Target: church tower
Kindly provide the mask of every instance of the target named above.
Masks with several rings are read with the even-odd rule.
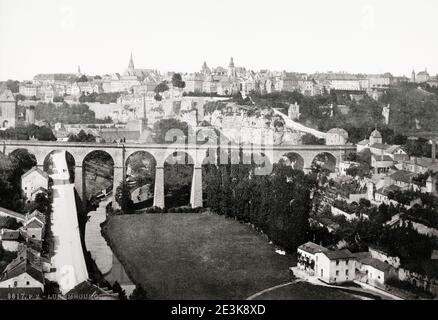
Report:
[[[228,76],[231,77],[235,77],[236,75],[235,65],[234,64],[233,57],[231,57],[228,67]]]
[[[134,65],[132,52],[131,51],[130,59],[129,63],[128,68],[129,71],[133,71],[135,69]]]
[[[211,74],[211,71],[209,67],[208,67],[206,62],[204,60],[204,62],[201,69],[201,74],[206,75],[206,76]]]
[[[414,69],[411,74],[411,82],[415,83],[416,81],[416,74]]]

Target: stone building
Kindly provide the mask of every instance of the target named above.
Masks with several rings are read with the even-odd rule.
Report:
[[[0,94],[0,127],[3,129],[10,127],[15,127],[17,122],[17,104],[13,95],[11,91],[7,89],[7,90]]]

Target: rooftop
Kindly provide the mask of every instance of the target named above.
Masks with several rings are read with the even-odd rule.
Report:
[[[389,271],[391,267],[390,265],[386,263],[374,258],[368,257],[369,258],[357,259],[363,264],[365,264],[373,267],[378,270],[385,272]]]
[[[407,183],[411,183],[411,180],[414,175],[415,177],[415,173],[405,170],[400,170],[395,172],[390,176],[392,180],[399,181]]]
[[[327,251],[323,252],[321,252],[329,258],[329,260],[345,259],[349,259],[354,257],[354,255],[347,249],[343,249],[341,250]]]
[[[48,179],[49,179],[49,175],[45,172],[36,166],[35,166],[22,175],[22,179],[24,178],[33,172],[36,171],[42,175],[44,177]]]
[[[395,185],[391,185],[387,187],[379,188],[380,189],[376,190],[376,193],[382,194],[386,196],[390,195],[389,194],[389,193],[394,192],[400,190],[400,187],[399,187]]]
[[[371,145],[370,148],[374,148],[378,149],[385,150],[389,149],[391,146],[391,145],[379,143],[375,143]]]
[[[373,158],[377,161],[391,161],[392,163],[393,159],[388,155],[372,155]]]
[[[1,282],[10,279],[14,278],[22,274],[26,273],[39,282],[43,284],[44,282],[44,277],[40,260],[37,252],[29,248],[25,247],[18,253],[16,258],[11,262],[7,265],[0,279]]]
[[[319,245],[312,242],[308,242],[306,243],[301,245],[297,248],[309,253],[314,254],[318,252],[321,252],[328,251],[328,249],[324,247]]]

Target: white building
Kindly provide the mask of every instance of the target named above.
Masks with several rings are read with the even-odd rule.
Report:
[[[48,191],[49,185],[49,178],[48,174],[43,171],[35,166],[24,174],[22,175],[21,180],[21,186],[24,193],[26,197],[29,201],[35,197],[37,192],[43,188]]]
[[[322,246],[316,244],[312,242],[307,242],[307,243],[300,245],[297,250],[297,259],[298,257],[297,266],[299,269],[307,271],[310,275],[314,275],[315,271],[316,261],[316,254],[321,252],[328,251],[328,249]]]
[[[43,241],[42,240],[44,236],[45,226],[45,216],[40,211],[36,210],[34,210],[31,214],[27,215],[23,229],[28,237],[39,241]]]
[[[316,276],[321,280],[327,283],[331,284],[335,284],[347,282],[355,280],[355,259],[353,254],[347,249],[342,250],[330,251],[325,251],[316,253],[315,258],[316,263],[315,267],[316,271]]]
[[[358,281],[377,287],[381,288],[385,288],[385,284],[388,279],[397,277],[396,272],[394,268],[390,265],[377,259],[368,256],[363,258],[358,258],[356,262],[356,276]]]
[[[326,141],[326,145],[344,145],[347,143],[348,137],[348,132],[345,130],[341,128],[332,128],[327,132]]]

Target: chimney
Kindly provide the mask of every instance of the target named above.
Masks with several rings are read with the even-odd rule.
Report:
[[[436,141],[437,140],[433,139],[431,140],[432,144],[431,158],[432,163],[434,163],[436,159]]]

